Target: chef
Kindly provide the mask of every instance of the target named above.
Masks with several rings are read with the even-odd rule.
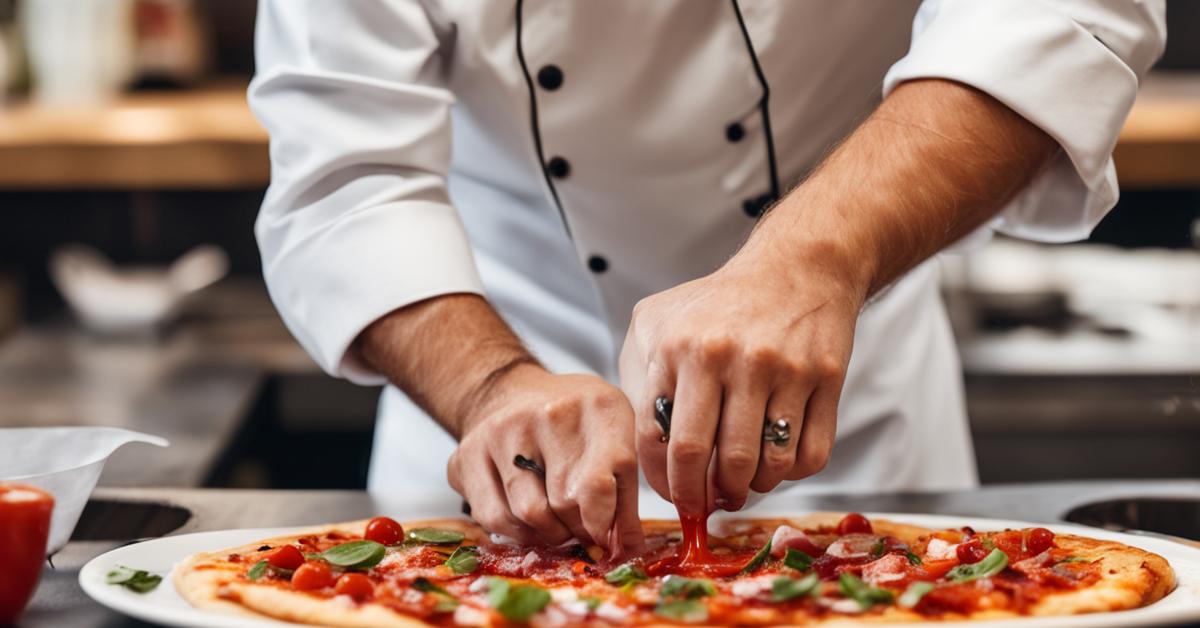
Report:
[[[1046,242],[1084,239],[1118,197],[1111,152],[1143,75],[1162,52],[1165,36],[1163,2],[1079,0],[773,1],[365,0],[330,2],[262,0],[257,29],[258,72],[249,91],[252,107],[271,135],[272,180],[256,225],[269,292],[290,329],[326,372],[363,384],[383,384],[369,482],[373,492],[458,491],[486,529],[526,542],[558,543],[574,536],[621,552],[642,541],[637,518],[638,473],[684,515],[742,508],[749,497],[800,480],[804,491],[964,490],[977,484],[953,339],[938,293],[936,254],[984,240],[994,232]]]

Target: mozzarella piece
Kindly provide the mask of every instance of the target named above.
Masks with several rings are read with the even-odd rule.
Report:
[[[466,626],[486,626],[490,624],[490,617],[488,613],[471,605],[461,604],[454,610],[453,617],[455,624]]]
[[[934,537],[930,539],[925,552],[925,556],[932,560],[944,560],[956,558],[958,544],[952,544],[940,538]]]
[[[753,598],[771,590],[774,579],[779,576],[774,575],[770,575],[734,581],[731,586],[730,590],[733,595],[740,598]]]
[[[904,579],[908,571],[909,562],[906,557],[895,554],[889,554],[863,566],[862,571],[862,579],[873,586],[877,586],[884,583],[893,582]]]
[[[630,615],[629,611],[618,605],[607,602],[602,602],[595,611],[596,616],[602,619],[614,622],[623,622],[629,619]]]
[[[849,534],[838,539],[826,549],[826,553],[837,558],[860,558],[867,557],[872,549],[882,537],[868,534]]]
[[[801,541],[811,541],[804,532],[788,525],[780,525],[772,535],[770,555],[777,558],[783,557],[788,549],[793,549],[797,548]]]

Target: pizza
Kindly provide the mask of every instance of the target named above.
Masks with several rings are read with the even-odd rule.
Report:
[[[555,547],[520,546],[489,535],[468,520],[448,519],[400,523],[387,517],[328,526],[191,557],[175,569],[175,586],[192,605],[205,610],[329,626],[485,626],[528,623],[533,626],[694,624],[743,625],[934,622],[1070,615],[1131,609],[1154,603],[1175,588],[1175,575],[1163,557],[1120,543],[1052,532],[1042,527],[981,532],[970,528],[934,530],[851,514],[822,513],[787,519],[732,519],[715,522],[711,532],[702,518],[644,521],[646,547],[640,555],[618,561],[607,559],[600,548],[573,543]]]

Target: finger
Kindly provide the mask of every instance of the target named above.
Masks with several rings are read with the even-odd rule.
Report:
[[[661,362],[652,362],[647,368],[646,382],[642,398],[638,405],[635,420],[637,439],[637,453],[640,466],[648,484],[664,499],[670,499],[667,465],[669,435],[665,434],[659,422],[655,417],[655,402],[660,397],[670,400],[674,400],[674,373]]]
[[[728,511],[735,511],[741,508],[747,498],[751,483],[757,473],[762,445],[762,425],[770,390],[768,383],[761,379],[742,376],[739,386],[726,386],[716,441],[715,480],[716,494],[713,501],[714,505]],[[790,469],[790,465],[783,472]]]
[[[774,390],[767,405],[764,418],[759,420],[757,433],[761,446],[757,467],[751,486],[756,491],[764,493],[773,489],[788,476],[793,470],[799,445],[802,440],[802,432],[807,421],[806,409],[811,387],[798,383],[787,383]],[[786,422],[788,438],[786,442],[766,442],[764,435],[764,419],[772,423],[780,421]]]
[[[514,463],[515,455],[504,460],[498,458],[504,454],[494,454],[493,460],[504,486],[509,508],[516,518],[535,532],[541,544],[556,545],[566,541],[572,536],[571,532],[558,518],[550,506],[542,476],[535,472],[518,466]]]
[[[644,533],[638,511],[638,480],[636,464],[618,465],[616,476],[617,497],[615,519],[609,546],[611,554],[618,560],[626,556],[639,555],[644,547]]]
[[[694,364],[682,368],[676,387],[677,398],[673,409],[670,438],[667,444],[667,473],[671,500],[682,514],[706,514],[706,501],[707,469],[712,456],[722,398],[722,385],[709,370]]]
[[[809,399],[801,438],[793,467],[785,478],[791,480],[798,480],[816,474],[824,468],[831,455],[836,436],[837,422],[837,409],[841,391],[840,382],[819,386]]]
[[[580,472],[574,480],[571,495],[579,507],[582,523],[592,543],[602,547],[608,547],[611,529],[614,521],[617,503],[617,479],[605,465],[595,465],[585,462]]]
[[[507,497],[498,473],[490,456],[484,453],[472,454],[463,452],[461,447],[451,459],[449,476],[452,486],[471,506],[471,517],[487,531],[507,536],[522,542],[530,542],[536,535],[512,513],[508,506]]]
[[[578,462],[577,454],[573,457],[550,454],[547,460],[547,476],[545,482],[546,492],[550,508],[561,523],[567,527],[573,537],[585,543],[590,542],[591,536],[584,526],[578,503],[570,495],[570,486],[571,470]],[[560,452],[561,450],[551,447],[543,447],[542,450],[548,452]]]

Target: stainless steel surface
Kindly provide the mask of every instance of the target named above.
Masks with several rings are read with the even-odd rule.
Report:
[[[794,502],[796,511],[819,509],[952,514],[1058,523],[1067,512],[1080,505],[1125,497],[1200,499],[1200,480],[1166,480],[1140,482],[1127,481],[1081,482],[993,486],[972,492],[821,497],[770,497]],[[172,534],[232,528],[303,525],[364,518],[388,508],[362,491],[244,491],[189,489],[99,489],[96,499],[169,504],[192,511],[192,518]],[[78,571],[89,559],[125,543],[115,542],[72,542],[54,558],[55,568],[45,570],[42,583],[21,626],[25,628],[56,628],[68,626],[113,628],[146,625],[105,610],[89,600],[77,586]]]

